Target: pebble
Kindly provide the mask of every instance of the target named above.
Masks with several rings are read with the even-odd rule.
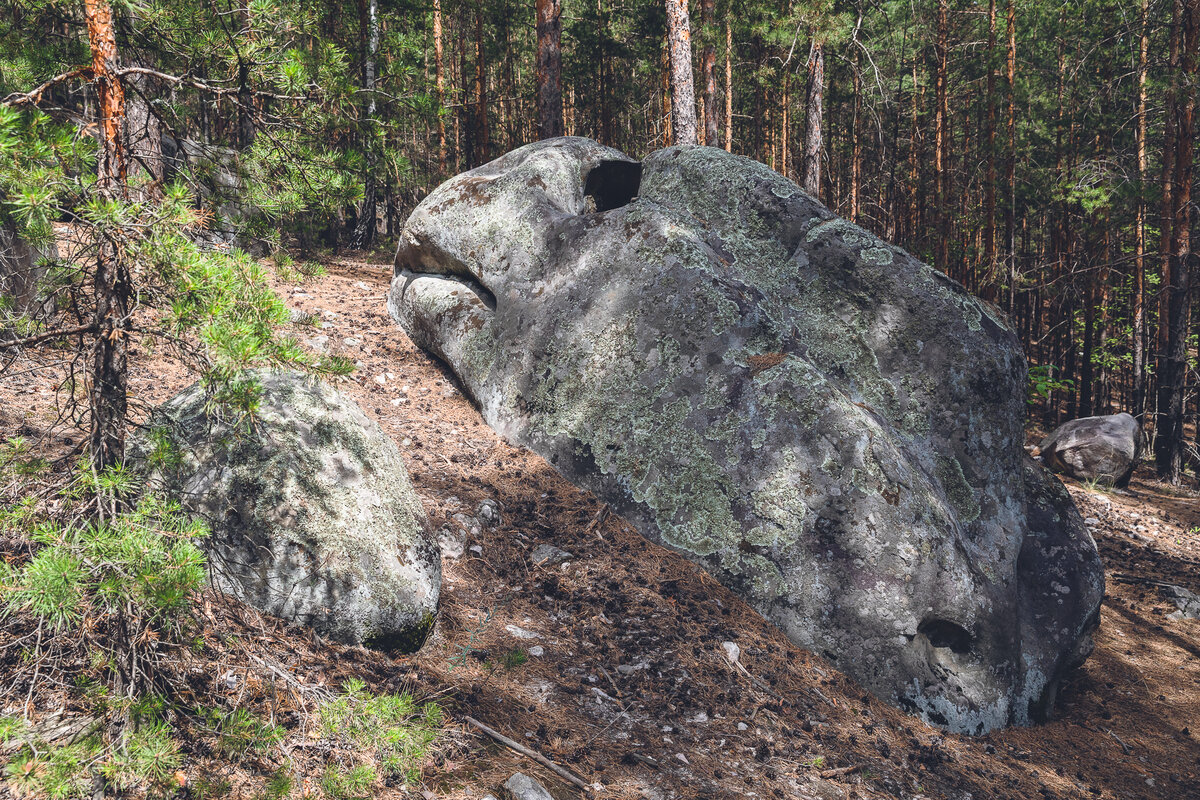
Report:
[[[721,644],[730,662],[735,664],[739,662],[741,650],[737,644],[731,641],[726,641]]]
[[[566,561],[572,558],[572,554],[552,545],[543,543],[537,546],[532,552],[530,558],[533,564],[539,566],[547,566]]]
[[[542,657],[545,651],[543,647],[539,645],[534,646],[529,648],[527,653],[531,656],[536,657]]]
[[[501,517],[499,504],[495,500],[489,499],[485,499],[479,505],[476,511],[476,516],[482,523],[488,527],[497,527],[501,522]]]
[[[540,634],[511,624],[505,626],[505,630],[515,637],[521,639],[534,639],[541,638]]]
[[[516,773],[505,782],[504,787],[511,793],[514,800],[555,800],[549,792],[542,784],[535,779],[522,773]]]

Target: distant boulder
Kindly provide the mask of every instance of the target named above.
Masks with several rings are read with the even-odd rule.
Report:
[[[1113,415],[1086,417],[1067,422],[1057,428],[1041,442],[1039,449],[1042,462],[1052,470],[1066,474],[1079,480],[1094,481],[1118,487],[1127,485],[1138,459],[1140,427],[1136,419],[1126,412]]]
[[[1104,577],[1097,550],[1066,490],[1023,451],[1026,365],[1017,337],[1001,314],[943,275],[829,210],[765,165],[710,147],[671,147],[638,161],[584,138],[557,138],[524,147],[440,185],[412,212],[402,233],[389,300],[390,312],[415,343],[445,360],[496,431],[544,456],[562,475],[610,503],[645,535],[696,562],[782,629],[794,643],[825,655],[874,694],[952,730],[975,733],[1046,717],[1064,672],[1087,657],[1098,618]]]
[[[153,411],[148,428],[131,443],[131,456],[190,511],[209,521],[213,534],[203,542],[217,587],[267,614],[310,626],[337,641],[410,652],[420,648],[435,620],[441,583],[440,554],[395,443],[347,397],[321,382],[291,372],[259,372],[263,395],[252,424],[237,425],[206,413],[206,395],[197,383]]]

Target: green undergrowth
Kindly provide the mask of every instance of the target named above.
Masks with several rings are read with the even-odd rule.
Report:
[[[321,706],[318,715],[322,734],[327,738],[373,753],[382,777],[402,780],[410,785],[420,782],[422,765],[436,742],[444,722],[443,710],[434,702],[417,703],[409,694],[370,694],[362,681],[355,679],[346,683],[341,694]],[[332,772],[327,771],[325,775],[342,794],[330,791],[330,797],[356,797],[354,788],[365,773],[362,768],[373,765],[358,765],[347,773],[331,765]]]
[[[200,545],[209,530],[175,504],[143,491],[135,475],[117,467],[96,474],[82,469],[54,493],[27,492],[31,479],[46,467],[23,441],[11,440],[0,448],[0,539],[24,543],[17,554],[0,553],[0,623],[16,650],[15,666],[5,675],[10,694],[0,699],[0,786],[16,797],[66,800],[98,796],[193,797],[218,798],[244,795],[259,800],[319,795],[335,799],[371,796],[383,784],[419,784],[425,762],[437,745],[444,724],[441,706],[402,694],[374,694],[359,680],[349,681],[338,694],[313,690],[294,700],[291,714],[278,718],[273,700],[244,688],[273,684],[277,675],[268,667],[246,666],[236,691],[219,680],[194,680],[227,671],[231,640],[197,612],[206,602],[207,563]],[[293,746],[316,735],[323,745],[315,752]],[[64,687],[46,675],[71,675]],[[263,657],[270,659],[269,643],[259,642]],[[238,647],[256,645],[248,636]]]

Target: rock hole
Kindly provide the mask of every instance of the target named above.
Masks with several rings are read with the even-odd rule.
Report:
[[[637,162],[614,160],[600,162],[588,172],[584,185],[584,195],[591,200],[595,212],[602,212],[621,207],[628,204],[638,195],[642,173],[642,165]]]
[[[918,628],[918,633],[924,635],[933,647],[942,648],[949,648],[952,652],[960,654],[968,652],[973,638],[969,631],[956,623],[950,621],[938,619],[931,619],[922,622]]]

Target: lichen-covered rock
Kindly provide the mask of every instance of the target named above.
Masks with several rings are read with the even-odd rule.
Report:
[[[1045,716],[1062,673],[1087,656],[1104,586],[1096,548],[1065,490],[1023,452],[1025,362],[1014,334],[996,313],[941,274],[829,211],[762,164],[709,147],[668,148],[637,162],[588,140],[565,137],[529,145],[441,185],[413,211],[402,234],[389,311],[416,343],[448,362],[494,429],[544,456],[566,477],[610,502],[646,536],[692,558],[782,628],[795,643],[824,654],[874,693],[955,731],[980,732]]]
[[[263,612],[312,627],[337,641],[412,652],[421,646],[434,622],[441,584],[440,554],[397,447],[352,401],[329,386],[294,372],[257,372],[262,388],[260,406],[251,423],[238,425],[206,413],[206,395],[197,383],[153,411],[148,429],[133,440],[131,454],[167,492],[210,523],[213,534],[201,542],[209,558],[215,585]]]
[[[1137,463],[1140,427],[1136,419],[1126,412],[1113,415],[1086,417],[1067,422],[1057,428],[1040,443],[1040,456],[1047,467],[1080,480],[1097,481],[1108,485],[1123,486],[1127,484]]]

